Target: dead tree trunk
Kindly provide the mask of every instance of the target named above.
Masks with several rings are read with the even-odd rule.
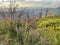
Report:
[[[9,10],[9,15],[10,15],[13,20],[14,18],[14,16],[16,12],[16,7],[13,7],[14,4],[15,6],[15,0],[13,2],[10,0],[10,4],[9,7],[10,5]]]
[[[39,14],[39,18],[42,18],[42,8]]]
[[[48,9],[46,9],[46,12],[45,17],[49,16],[48,15]]]

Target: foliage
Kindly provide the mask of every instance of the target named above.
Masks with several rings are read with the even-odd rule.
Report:
[[[43,37],[44,38],[49,41],[47,42],[50,42],[50,45],[60,45],[60,17],[59,19],[60,16],[49,16],[51,17],[47,17],[42,19],[37,22],[39,23],[37,23],[39,28],[38,29]],[[44,43],[45,43],[45,42],[44,41]]]
[[[37,22],[37,20],[30,22],[23,22],[16,20],[18,21],[15,21],[11,19],[4,19],[0,20],[0,45],[60,45],[60,17],[59,19],[60,16],[49,16],[51,17],[45,17],[40,19],[39,18]]]

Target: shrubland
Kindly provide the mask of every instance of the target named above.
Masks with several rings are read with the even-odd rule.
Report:
[[[42,18],[40,19],[36,19],[34,22],[34,20],[30,22],[27,22],[15,21],[11,19],[4,19],[0,20],[0,45],[60,45],[60,16],[49,16],[47,17]]]

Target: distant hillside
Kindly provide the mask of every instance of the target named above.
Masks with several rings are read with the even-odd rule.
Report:
[[[60,7],[56,8],[46,8],[35,7],[32,7],[28,8],[18,8],[16,9],[17,13],[21,13],[19,12],[23,10],[26,12],[29,11],[29,15],[39,15],[41,11],[42,8],[42,15],[45,15],[46,14],[46,10],[48,9],[48,14],[51,14],[60,15]],[[0,7],[0,12],[4,12],[2,11],[7,12],[8,12],[9,8],[3,8],[1,9]],[[24,9],[25,9],[26,10],[24,10]]]

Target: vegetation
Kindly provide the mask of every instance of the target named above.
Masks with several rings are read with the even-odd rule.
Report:
[[[49,10],[50,9],[46,9],[45,16],[44,18],[43,14],[43,10],[42,8],[39,12],[39,17],[35,16],[37,17],[34,16],[34,11],[31,13],[33,13],[33,17],[30,16],[29,10],[24,8],[24,9],[17,11],[17,8],[20,6],[16,4],[16,0],[14,0],[12,3],[11,0],[10,1],[10,6],[9,4],[8,12],[6,9],[0,8],[1,9],[0,16],[0,45],[60,45],[60,16],[54,16],[55,14],[51,16],[48,14]],[[24,19],[21,18],[24,17]]]
[[[44,18],[40,20],[39,19],[38,26],[39,28],[37,29],[41,32],[40,33],[44,39],[45,38],[47,40],[48,44],[49,45],[50,42],[50,45],[60,45],[59,42],[60,42],[59,38],[60,40],[60,33],[59,35],[60,31],[60,16],[50,16],[45,18]]]
[[[60,16],[48,16],[50,17],[46,17],[39,19],[35,19],[37,20],[29,22],[27,21],[22,23],[21,21],[15,21],[11,19],[1,19],[0,22],[0,45],[60,45]]]

